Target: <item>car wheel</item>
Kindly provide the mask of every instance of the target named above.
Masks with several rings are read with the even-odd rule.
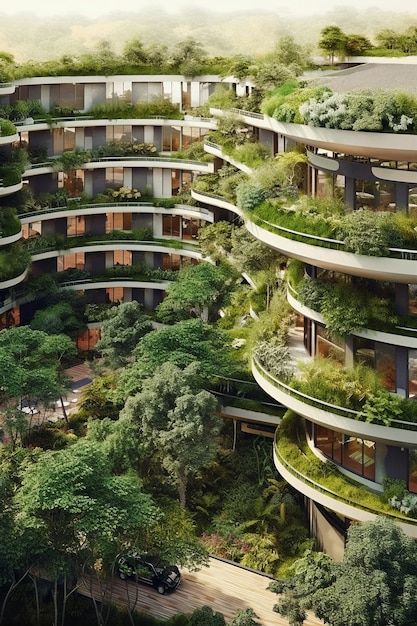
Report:
[[[120,579],[125,580],[127,577],[127,575],[123,572],[119,572],[119,575]]]
[[[158,584],[156,588],[158,592],[158,593],[163,594],[165,593],[165,589],[166,590],[164,585],[162,584]]]

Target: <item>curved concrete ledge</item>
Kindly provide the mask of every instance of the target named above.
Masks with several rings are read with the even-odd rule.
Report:
[[[214,216],[213,212],[203,208],[187,206],[188,205],[176,205],[171,208],[158,207],[151,205],[136,203],[123,203],[88,205],[80,205],[80,208],[71,209],[66,207],[53,209],[42,210],[20,216],[20,220],[22,224],[61,218],[66,217],[107,214],[108,213],[118,214],[129,213],[135,213],[159,215],[179,215],[183,217],[198,218],[212,223],[214,220]]]
[[[299,242],[273,233],[246,219],[245,223],[246,227],[251,234],[269,246],[288,256],[319,267],[337,272],[390,282],[409,283],[413,284],[417,283],[416,261],[407,259],[400,259],[384,257],[367,256]]]
[[[387,344],[409,348],[417,349],[417,329],[415,329],[415,337],[382,331],[364,328],[366,329],[355,329],[349,334]],[[287,301],[293,309],[305,317],[313,320],[324,325],[326,325],[321,314],[300,303],[288,289],[287,291]]]
[[[16,133],[12,135],[3,135],[5,136],[0,135],[0,146],[8,145],[18,141],[19,137],[19,133]],[[2,95],[1,93],[0,91],[0,95]]]
[[[286,392],[284,387],[276,387],[253,363],[252,372],[257,383],[274,399],[296,413],[315,423],[339,432],[365,439],[403,447],[417,447],[417,431],[384,426],[365,422],[355,419],[355,412],[351,410],[352,418],[336,414],[331,411],[330,404],[327,410],[311,405],[292,395],[290,391]]]
[[[18,183],[10,186],[1,186],[0,189],[0,195],[1,197],[10,195],[17,192],[21,190],[23,186],[23,180]]]
[[[35,254],[31,257],[33,262],[77,253],[88,253],[121,250],[129,250],[137,252],[158,252],[168,254],[173,254],[198,259],[202,259],[202,253],[198,250],[180,248],[180,249],[162,246],[157,244],[153,245],[147,245],[141,242],[133,242],[128,240],[124,242],[104,243],[106,242],[91,245],[74,247],[62,250],[51,250],[46,252]]]
[[[17,285],[23,282],[26,278],[29,270],[27,268],[23,273],[17,276],[6,281],[4,281],[0,282],[0,289],[8,289]]]
[[[14,243],[22,238],[22,229],[19,230],[21,231],[19,231],[13,235],[2,237],[0,235],[0,248],[7,245]]]
[[[61,289],[66,290],[83,290],[106,289],[110,287],[139,288],[163,291],[167,290],[171,283],[169,281],[157,282],[136,281],[131,279],[110,279],[106,281],[98,281],[96,282],[84,280],[75,281],[70,284],[65,284],[61,286]]]
[[[284,479],[289,484],[308,498],[324,506],[349,519],[355,520],[363,522],[374,520],[377,514],[358,508],[351,504],[345,502],[330,494],[325,493],[314,487],[313,483],[308,484],[287,469],[287,468],[280,460],[274,448],[274,463],[279,473]],[[416,524],[404,522],[395,519],[395,521],[409,537],[417,539],[417,519]]]

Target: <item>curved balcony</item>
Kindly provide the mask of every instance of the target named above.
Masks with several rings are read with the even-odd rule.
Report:
[[[169,245],[164,245],[159,242],[151,241],[147,242],[130,240],[112,241],[107,240],[86,242],[82,245],[77,245],[76,236],[71,241],[73,246],[61,250],[51,249],[42,252],[31,254],[32,262],[64,256],[69,254],[114,251],[151,252],[178,255],[200,260],[202,259],[202,253],[193,245],[181,243],[181,248],[173,247]]]
[[[319,267],[333,271],[372,279],[392,282],[413,284],[417,282],[417,278],[415,262],[417,258],[417,250],[410,250],[390,249],[393,255],[400,255],[404,258],[367,256],[343,251],[344,242],[315,236],[280,227],[264,221],[263,222],[271,231],[247,219],[245,225],[249,232],[256,238],[285,255]],[[296,241],[301,237],[306,241]]]
[[[74,208],[69,206],[49,208],[23,214],[20,218],[21,224],[26,224],[36,221],[41,221],[64,217],[93,215],[97,215],[109,213],[119,214],[128,213],[141,213],[171,215],[178,215],[189,218],[198,218],[212,223],[214,220],[214,214],[210,211],[203,208],[177,204],[169,208],[155,206],[150,202],[140,202],[133,202],[97,203],[75,205]]]
[[[415,135],[400,133],[383,133],[332,129],[292,123],[284,123],[267,116],[238,109],[232,109],[247,125],[269,130],[289,138],[298,143],[337,153],[378,159],[384,161],[400,161],[417,162],[417,150]],[[210,113],[214,115],[223,115],[226,113],[219,109],[210,109]]]
[[[30,268],[26,268],[24,272],[15,277],[13,277],[9,279],[4,281],[0,281],[0,290],[10,289],[11,288],[16,286],[23,282],[26,278],[28,274]]]
[[[11,135],[0,135],[0,146],[3,146],[7,145],[12,144],[19,140],[19,136],[18,133],[15,133]]]
[[[243,219],[243,213],[237,206],[226,200],[221,196],[207,192],[204,192],[192,189],[191,191],[191,195],[194,200],[216,207],[225,209],[230,211],[237,215]]]
[[[60,288],[64,290],[82,290],[84,291],[98,289],[106,289],[110,287],[114,288],[119,287],[137,289],[144,289],[166,291],[171,283],[168,281],[149,281],[118,278],[110,278],[107,280],[103,280],[81,279],[60,284]]]
[[[248,166],[244,164],[239,162],[231,156],[222,151],[222,146],[206,140],[204,143],[204,150],[208,153],[220,158],[226,161],[240,170],[250,175],[253,170]]]
[[[397,326],[398,334],[395,332],[389,332],[366,328],[353,330],[350,334],[356,336],[379,342],[402,347],[417,349],[417,329]],[[290,289],[287,289],[287,300],[291,307],[303,316],[319,323],[325,325],[323,317],[320,313],[300,303]]]
[[[344,251],[344,241],[328,239],[292,230],[258,219],[264,227],[247,218],[240,209],[233,204],[214,194],[192,190],[192,197],[197,201],[230,210],[244,220],[246,229],[256,238],[285,255],[315,266],[337,272],[378,280],[412,284],[417,283],[417,275],[415,265],[417,258],[417,250],[391,249],[392,257],[386,257],[366,256]]]
[[[252,372],[256,381],[264,391],[278,402],[310,421],[336,431],[367,440],[377,441],[393,445],[409,447],[417,445],[417,423],[395,420],[390,427],[361,421],[358,419],[359,415],[357,411],[325,402],[302,393],[292,388],[267,372],[257,361],[252,360]]]
[[[174,126],[182,128],[204,128],[210,130],[215,130],[217,125],[216,120],[212,118],[190,117],[183,120],[171,119],[156,116],[141,119],[137,118],[110,119],[94,118],[84,115],[80,116],[61,117],[51,118],[51,120],[39,119],[28,119],[16,123],[20,132],[25,131],[36,132],[50,129],[52,122],[55,128],[88,128],[121,126],[158,126],[169,127]]]
[[[14,83],[0,83],[0,96],[9,95],[10,95],[14,93],[16,88]]]
[[[374,508],[364,506],[360,499],[356,499],[346,497],[327,488],[323,485],[300,472],[296,467],[286,460],[284,456],[279,450],[279,446],[275,441],[274,450],[274,463],[279,473],[284,479],[289,484],[308,498],[332,510],[346,518],[363,522],[374,519],[377,515],[381,515],[387,516],[397,523],[408,536],[417,538],[417,520],[415,519],[393,514]]]
[[[23,186],[23,182],[21,179],[21,181],[15,184],[7,186],[4,186],[2,182],[0,180],[0,197],[7,196],[16,193],[16,192],[21,190]]]
[[[209,174],[214,172],[214,164],[205,162],[181,159],[175,159],[167,157],[150,157],[146,156],[142,157],[118,157],[109,157],[97,158],[79,166],[79,169],[90,171],[111,167],[136,168],[145,168],[176,169]],[[49,161],[44,163],[34,164],[27,168],[24,173],[25,178],[54,172],[53,161]]]
[[[4,237],[0,236],[0,247],[1,247],[14,243],[22,238],[22,230],[21,228],[18,232],[12,235],[6,236]]]

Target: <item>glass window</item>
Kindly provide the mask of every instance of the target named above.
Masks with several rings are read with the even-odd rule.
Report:
[[[118,189],[123,186],[123,167],[116,167],[114,168],[106,168],[106,186],[107,186],[113,189]]]
[[[114,266],[131,266],[132,262],[132,252],[124,250],[115,250],[113,254],[113,260]]]
[[[370,480],[375,480],[375,442],[370,440],[363,440],[359,438],[337,432],[322,426],[317,425],[315,428],[315,446],[326,456],[347,469]]]
[[[417,350],[411,348],[408,352],[408,377],[409,387],[408,396],[411,398],[415,398],[417,395]]]
[[[413,284],[409,284],[408,286],[409,298],[409,303],[408,308],[410,316],[411,315],[417,315],[417,285]]]
[[[376,369],[381,376],[384,386],[390,391],[396,391],[396,370],[395,351],[395,347],[387,344],[377,343],[375,346],[375,353]]]
[[[180,237],[180,216],[164,215],[163,218],[163,235],[169,237],[171,236],[176,237]]]
[[[67,236],[76,235],[81,235],[85,233],[85,219],[83,215],[78,216],[71,216],[67,218]]]
[[[409,449],[409,468],[408,489],[410,492],[417,493],[417,450],[413,450]]]
[[[345,358],[344,351],[344,345],[341,339],[339,339],[331,335],[323,326],[317,325],[317,346],[316,344],[317,354],[325,358],[331,358],[344,365]]]

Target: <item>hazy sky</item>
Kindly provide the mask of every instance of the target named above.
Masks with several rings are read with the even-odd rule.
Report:
[[[131,11],[138,12],[142,9],[154,9],[159,7],[170,13],[174,13],[185,8],[194,8],[210,10],[223,13],[235,11],[247,11],[259,9],[264,9],[282,13],[287,16],[296,16],[312,14],[324,14],[335,9],[343,7],[362,12],[368,8],[399,13],[411,13],[417,15],[417,7],[414,9],[415,0],[273,0],[73,0],[60,2],[55,0],[12,0],[8,2],[3,0],[0,12],[10,15],[22,12],[31,12],[41,16],[75,13],[91,18],[98,15]]]

